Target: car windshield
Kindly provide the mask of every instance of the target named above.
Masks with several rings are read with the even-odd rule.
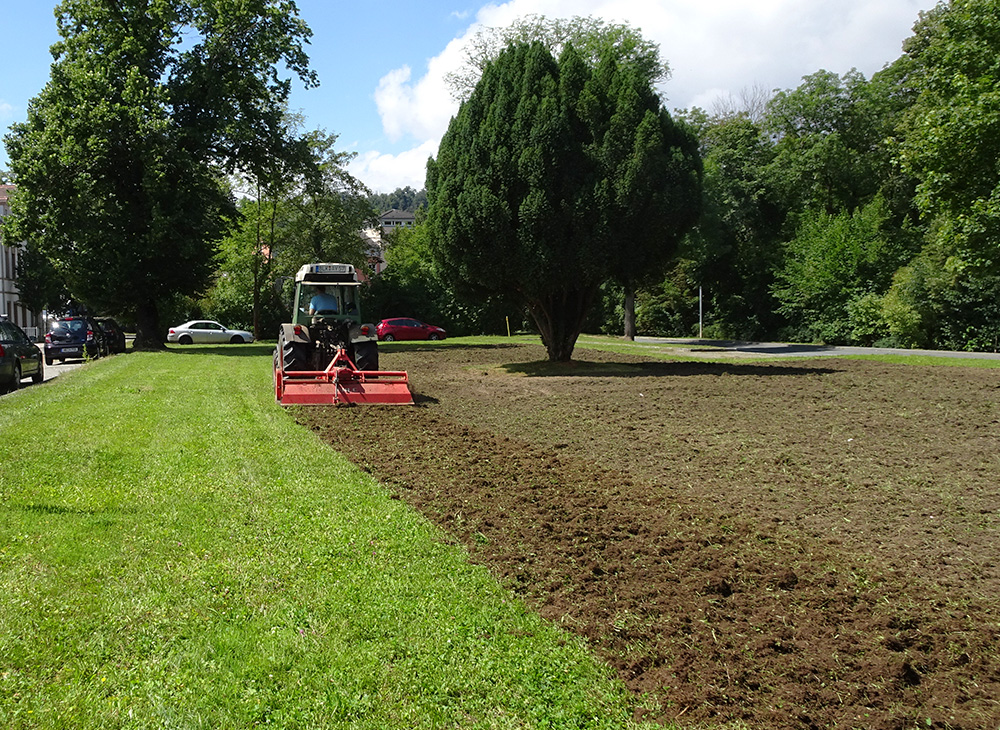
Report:
[[[78,332],[84,329],[84,322],[77,320],[69,320],[67,321],[57,321],[52,324],[52,331],[57,332],[61,331],[68,332]]]

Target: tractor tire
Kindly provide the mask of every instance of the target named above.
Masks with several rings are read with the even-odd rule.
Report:
[[[282,369],[285,371],[303,371],[308,369],[308,354],[307,349],[304,343],[292,342],[287,342],[283,336],[278,340],[282,358]]]
[[[355,355],[355,364],[359,370],[366,371],[377,371],[379,367],[378,347],[377,342],[361,342],[354,345]]]

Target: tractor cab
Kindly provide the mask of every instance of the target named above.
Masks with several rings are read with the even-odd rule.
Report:
[[[295,277],[295,299],[293,307],[293,323],[301,325],[310,324],[317,320],[335,319],[360,325],[361,321],[358,292],[360,286],[354,266],[349,264],[308,264],[301,267]]]

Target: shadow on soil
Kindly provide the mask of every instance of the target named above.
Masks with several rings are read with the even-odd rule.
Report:
[[[553,363],[546,361],[507,364],[500,366],[509,373],[537,377],[664,377],[711,375],[762,376],[812,376],[830,374],[839,370],[828,368],[809,368],[784,365],[691,362],[649,362],[621,363],[597,362],[576,360],[568,363]]]

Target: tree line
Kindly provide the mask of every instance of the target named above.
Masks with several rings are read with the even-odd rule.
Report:
[[[388,237],[386,272],[371,282],[369,316],[407,315],[441,323],[456,333],[501,332],[510,327],[539,331],[552,359],[568,359],[580,331],[687,336],[697,333],[699,289],[704,294],[705,336],[993,350],[1000,341],[1000,168],[1000,0],[951,0],[920,16],[899,58],[871,77],[818,70],[793,89],[767,93],[755,88],[714,108],[666,112],[653,88],[670,74],[656,47],[631,28],[588,18],[555,21],[537,17],[481,33],[467,49],[467,65],[450,79],[461,106],[428,169],[427,188],[374,195],[346,171],[352,155],[336,151],[336,135],[309,129],[286,110],[290,73],[308,86],[316,84],[302,46],[311,33],[290,2],[228,0],[63,0],[56,12],[60,33],[49,82],[5,140],[18,193],[3,235],[28,242],[19,283],[29,306],[54,310],[76,302],[133,320],[149,345],[162,343],[161,319],[205,315],[252,327],[264,338],[283,318],[288,277],[306,261],[341,260],[365,268],[374,252],[362,232],[387,208],[417,211],[418,227]]]
[[[993,0],[957,0],[921,14],[899,58],[869,79],[855,70],[842,75],[822,70],[805,77],[798,88],[767,93],[755,88],[708,111],[697,108],[675,112],[676,122],[694,132],[703,168],[698,221],[673,248],[669,231],[661,239],[673,256],[638,288],[635,312],[637,330],[650,335],[693,336],[699,331],[699,289],[702,296],[706,337],[956,349],[997,349],[1000,341],[1000,88],[1000,4]],[[435,298],[425,282],[447,292],[451,282],[433,264],[434,230],[413,231],[388,257],[398,298],[423,300],[429,317],[497,331],[505,325],[494,300],[475,310],[455,306],[456,292]],[[626,328],[625,286],[607,276],[584,326],[590,331],[621,334]],[[631,232],[624,228],[615,232],[624,246]],[[516,305],[507,302],[507,312],[520,315]]]

